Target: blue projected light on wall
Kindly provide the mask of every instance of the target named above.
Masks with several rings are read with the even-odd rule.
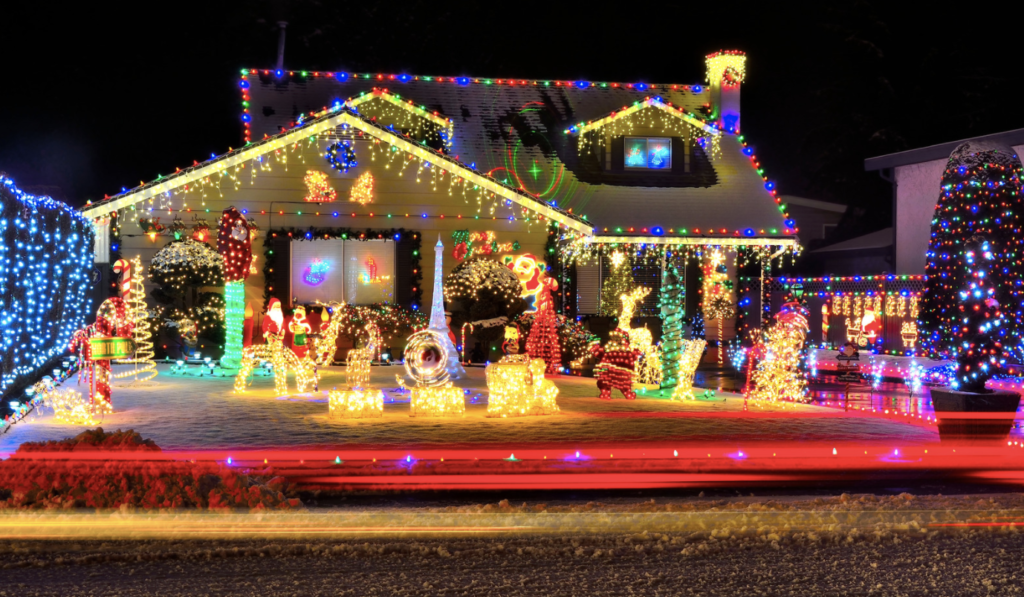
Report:
[[[326,280],[330,267],[328,263],[315,257],[310,264],[305,269],[303,276],[305,283],[311,286],[317,286]]]
[[[670,170],[672,166],[671,138],[624,137],[624,164],[626,168],[665,170]]]

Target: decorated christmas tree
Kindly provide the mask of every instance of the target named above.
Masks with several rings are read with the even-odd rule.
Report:
[[[769,401],[801,401],[805,399],[807,391],[806,377],[800,367],[801,353],[806,341],[808,331],[807,310],[800,303],[791,302],[783,305],[773,324],[764,331],[757,333],[755,344],[751,351],[751,360],[745,394],[748,399]]]
[[[521,297],[521,284],[513,271],[500,262],[484,257],[471,257],[457,265],[444,279],[444,294],[453,316],[453,331],[458,333],[466,323],[476,323],[472,331],[476,340],[485,344],[499,340],[503,335],[503,325],[497,324],[485,328],[479,322],[492,322],[504,317],[506,323],[524,311],[525,306]]]
[[[680,277],[678,270],[673,266],[666,266],[663,275],[660,293],[660,305],[662,320],[662,341],[661,345],[662,355],[662,379],[661,384],[662,388],[674,387],[678,380],[679,360],[681,356],[684,309],[685,288]]]
[[[991,269],[997,258],[998,253],[991,243],[981,236],[974,236],[965,243],[964,256],[966,280],[963,288],[959,293],[959,302],[956,319],[957,323],[952,329],[952,339],[958,366],[953,384],[954,389],[970,392],[984,392],[986,380],[1005,369],[1005,352],[1004,343],[1007,339],[1008,331],[999,300],[1000,290],[992,281]]]
[[[1024,254],[1021,213],[1024,209],[1021,180],[1021,162],[1012,148],[989,142],[969,141],[958,146],[951,154],[941,181],[941,190],[932,222],[926,269],[927,281],[920,312],[919,326],[921,342],[930,355],[949,358],[959,351],[955,333],[960,326],[959,293],[968,283],[968,266],[965,262],[966,241],[976,235],[983,235],[994,249],[989,265],[991,288],[1007,289],[1007,303],[1003,305],[1006,320],[1008,347],[1021,359],[1021,301],[1023,297],[1021,258]]]
[[[154,347],[152,339],[153,327],[146,301],[146,293],[143,281],[141,257],[137,255],[130,263],[120,260],[114,266],[115,272],[120,271],[122,289],[128,288],[128,292],[124,297],[126,308],[126,314],[133,329],[132,337],[136,345],[136,351],[132,357],[114,362],[120,364],[132,364],[136,366],[129,372],[119,372],[116,377],[121,378],[132,376],[137,381],[147,381],[157,376]]]
[[[633,279],[632,267],[629,259],[623,252],[615,252],[610,256],[611,270],[609,278],[605,280],[602,286],[600,301],[600,315],[610,317],[616,317],[621,307],[620,297],[633,291],[636,285]]]

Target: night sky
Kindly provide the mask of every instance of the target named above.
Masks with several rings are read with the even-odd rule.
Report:
[[[42,2],[18,2],[4,8],[4,32],[0,39],[6,70],[0,94],[0,167],[30,191],[49,194],[77,206],[239,145],[241,132],[238,72],[243,67],[273,68],[276,53],[278,20],[289,20],[285,66],[291,69],[665,83],[704,84],[704,55],[721,48],[747,51],[747,78],[742,91],[743,130],[782,193],[845,203],[857,208],[846,221],[847,236],[884,227],[890,222],[891,187],[861,165],[866,157],[1024,126],[1019,90],[1021,56],[1015,43],[1016,15],[943,14],[939,9],[902,9],[889,2],[834,2],[831,8],[778,8],[765,1],[745,10],[739,3],[603,3],[533,3],[465,3],[428,1],[355,3],[305,0],[292,2],[200,3],[167,2],[111,13],[92,2],[60,9]],[[950,24],[941,29],[931,26],[941,18]]]

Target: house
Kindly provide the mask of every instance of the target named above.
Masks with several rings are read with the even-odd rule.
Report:
[[[949,156],[956,147],[967,141],[973,140],[994,142],[1010,146],[1019,154],[1024,148],[1024,128],[1003,132],[865,159],[865,170],[876,171],[893,185],[894,229],[892,253],[895,259],[894,271],[919,276],[924,273],[934,211],[941,192],[940,185]]]
[[[557,302],[565,313],[582,317],[597,312],[602,278],[608,273],[607,253],[627,252],[639,282],[658,288],[666,264],[689,265],[692,273],[714,252],[724,252],[731,277],[742,266],[770,273],[771,261],[798,249],[798,229],[741,132],[740,89],[746,71],[743,53],[719,52],[706,57],[708,84],[667,84],[421,76],[393,74],[245,69],[239,78],[244,145],[85,207],[98,230],[97,263],[110,262],[112,248],[126,256],[140,254],[144,263],[172,239],[166,226],[178,218],[177,230],[213,225],[224,208],[235,206],[262,230],[253,247],[259,271],[246,281],[247,300],[277,298],[290,305],[334,298],[366,303],[388,297],[388,289],[365,289],[358,280],[389,279],[393,285],[389,300],[417,310],[432,302],[433,259],[420,259],[440,239],[445,245],[445,272],[458,263],[453,244],[470,237],[499,253],[541,255],[562,283]],[[688,273],[689,301],[699,298],[697,275]],[[649,294],[645,314],[658,314],[658,292]],[[315,262],[327,278],[309,275]]]

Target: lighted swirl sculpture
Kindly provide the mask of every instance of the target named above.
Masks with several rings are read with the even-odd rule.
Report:
[[[407,373],[419,386],[428,387],[434,387],[442,385],[449,381],[449,375],[447,370],[448,356],[443,344],[439,333],[431,330],[422,330],[409,337],[404,353],[405,366]]]
[[[465,411],[465,402],[462,390],[453,386],[449,379],[449,374],[447,369],[448,357],[440,333],[430,330],[423,330],[410,336],[404,353],[406,373],[417,382],[417,386],[410,389],[410,416],[415,417],[419,416],[438,417],[463,415]]]

